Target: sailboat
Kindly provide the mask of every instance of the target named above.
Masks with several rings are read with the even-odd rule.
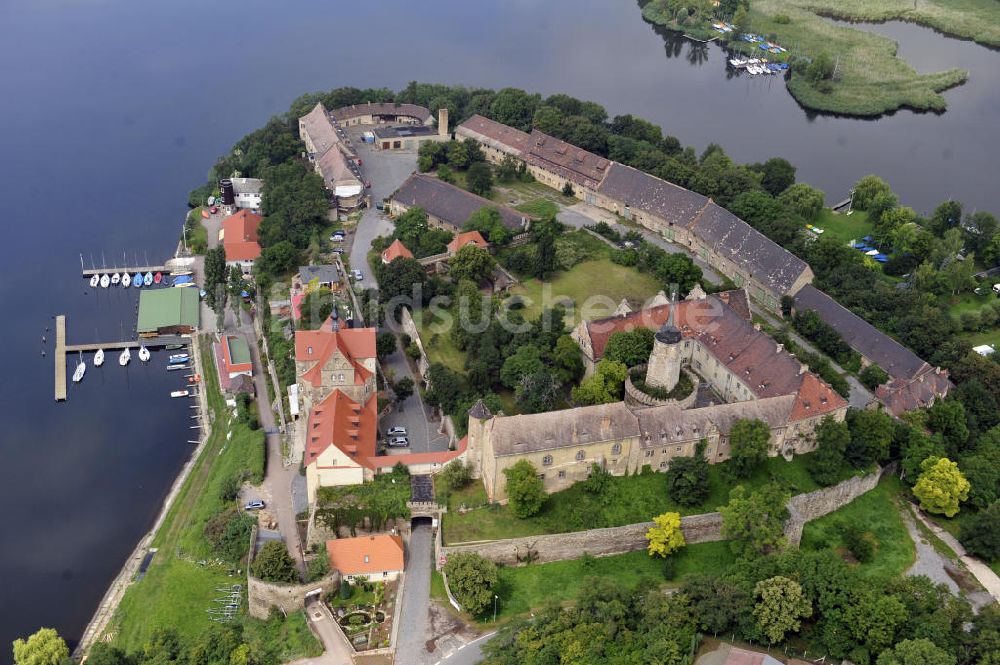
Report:
[[[110,278],[107,274],[103,274],[100,279],[100,286],[103,288],[108,288],[110,284]]]
[[[104,349],[98,349],[94,356],[93,363],[95,367],[99,367],[103,365],[105,358]]]
[[[153,280],[155,284],[160,284],[163,276],[161,272],[156,272],[153,277]]]
[[[75,383],[79,383],[83,379],[86,369],[86,365],[82,358],[82,353],[81,351],[80,360],[76,368],[72,377],[72,381]]]
[[[119,358],[119,364],[124,367],[130,362],[131,356],[130,350],[126,347],[122,352]]]
[[[153,281],[153,276],[151,272],[147,272],[143,278],[143,284],[144,286],[148,286],[152,285]]]
[[[137,272],[132,278],[132,285],[137,288],[141,288],[143,281],[143,277],[141,273]]]
[[[148,362],[151,355],[149,350],[143,345],[142,345],[139,350],[138,354],[140,361],[144,362]]]
[[[121,283],[124,288],[128,288],[131,284],[131,276],[127,272],[122,275],[121,279]]]
[[[112,285],[116,285],[120,283],[121,277],[121,275],[117,272],[112,275],[110,282]]]
[[[90,281],[90,285],[92,288],[96,288],[98,286],[100,279],[99,275],[95,274],[91,276]]]

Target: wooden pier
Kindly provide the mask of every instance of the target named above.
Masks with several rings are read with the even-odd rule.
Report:
[[[144,274],[148,272],[151,273],[171,273],[171,269],[163,265],[157,266],[152,266],[116,267],[82,269],[82,276],[88,278],[94,275],[102,275],[106,274],[111,275],[115,273],[127,273],[131,275],[138,273]]]
[[[164,335],[141,338],[134,340],[72,344],[66,344],[66,315],[57,315],[56,320],[55,375],[55,400],[60,401],[65,401],[67,397],[67,366],[66,357],[67,353],[90,352],[95,352],[100,349],[108,351],[126,349],[124,348],[136,349],[142,346],[149,348],[155,348],[178,344],[185,346],[192,345],[193,339],[177,335]]]

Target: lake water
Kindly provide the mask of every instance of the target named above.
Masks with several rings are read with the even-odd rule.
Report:
[[[611,114],[630,113],[647,118],[699,150],[714,140],[739,162],[783,155],[799,167],[799,177],[839,200],[858,177],[871,171],[886,177],[905,202],[924,211],[950,196],[972,208],[998,210],[991,146],[1000,145],[1000,60],[995,52],[903,23],[871,27],[901,41],[901,52],[922,71],[957,66],[973,71],[969,84],[945,93],[951,108],[943,116],[902,112],[874,121],[812,116],[802,111],[778,81],[726,77],[723,51],[715,45],[697,47],[652,29],[630,0],[563,0],[480,3],[450,0],[416,6],[400,0],[355,4],[347,14],[329,0],[301,0],[293,5],[255,0],[128,2],[124,0],[7,0],[0,4],[0,169],[5,235],[0,247],[0,296],[5,310],[2,355],[6,380],[0,383],[0,504],[4,517],[0,539],[0,659],[9,662],[9,641],[47,624],[74,641],[126,556],[154,519],[163,496],[190,451],[186,401],[166,397],[180,381],[162,370],[162,354],[147,368],[134,361],[127,372],[110,362],[71,389],[67,403],[54,404],[51,355],[42,359],[44,329],[58,312],[68,314],[69,340],[117,339],[133,325],[135,293],[91,293],[79,276],[79,254],[112,262],[123,252],[160,261],[171,253],[179,235],[187,190],[200,183],[215,157],[302,92],[344,85],[402,87],[411,79],[567,93],[604,104]]]

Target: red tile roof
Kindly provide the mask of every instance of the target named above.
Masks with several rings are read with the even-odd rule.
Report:
[[[334,353],[338,351],[355,366],[356,383],[362,383],[371,374],[360,361],[376,357],[375,344],[376,329],[372,328],[346,328],[336,331],[326,330],[304,331],[295,331],[295,361],[317,363],[303,373],[302,378],[308,381],[315,387],[320,387],[322,383],[322,368]]]
[[[463,232],[458,234],[448,243],[447,248],[450,253],[455,253],[460,249],[466,245],[473,244],[481,248],[487,248],[488,244],[479,231],[473,230],[474,231]]]
[[[369,459],[375,455],[377,439],[377,396],[373,394],[363,406],[338,389],[334,391],[312,409],[308,417],[304,465],[308,465],[317,459],[332,444],[356,463],[373,469]]]
[[[327,541],[326,546],[331,568],[337,570],[344,576],[369,574],[404,570],[404,551],[401,535],[378,534],[361,537],[340,539]]]
[[[398,239],[395,239],[382,253],[381,258],[384,263],[390,263],[397,258],[414,258],[414,256],[410,250]]]
[[[758,399],[786,395],[797,395],[790,419],[798,420],[837,410],[846,406],[846,401],[827,384],[807,370],[803,364],[765,333],[757,330],[741,311],[746,296],[740,289],[698,300],[682,301],[676,304],[675,323],[685,339],[696,339],[723,365],[743,382]],[[630,313],[623,317],[611,317],[588,322],[587,327],[595,362],[603,357],[608,340],[612,334],[641,326],[656,329],[668,319],[670,304]]]
[[[244,209],[222,221],[223,234],[223,243],[227,261],[235,261],[254,260],[260,256],[261,250],[258,240],[258,228],[264,218]]]

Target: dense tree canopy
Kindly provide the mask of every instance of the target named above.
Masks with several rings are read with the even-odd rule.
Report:
[[[506,478],[506,490],[511,510],[517,517],[524,518],[534,515],[541,509],[546,497],[543,482],[538,475],[538,471],[530,461],[522,459],[503,471]]]

